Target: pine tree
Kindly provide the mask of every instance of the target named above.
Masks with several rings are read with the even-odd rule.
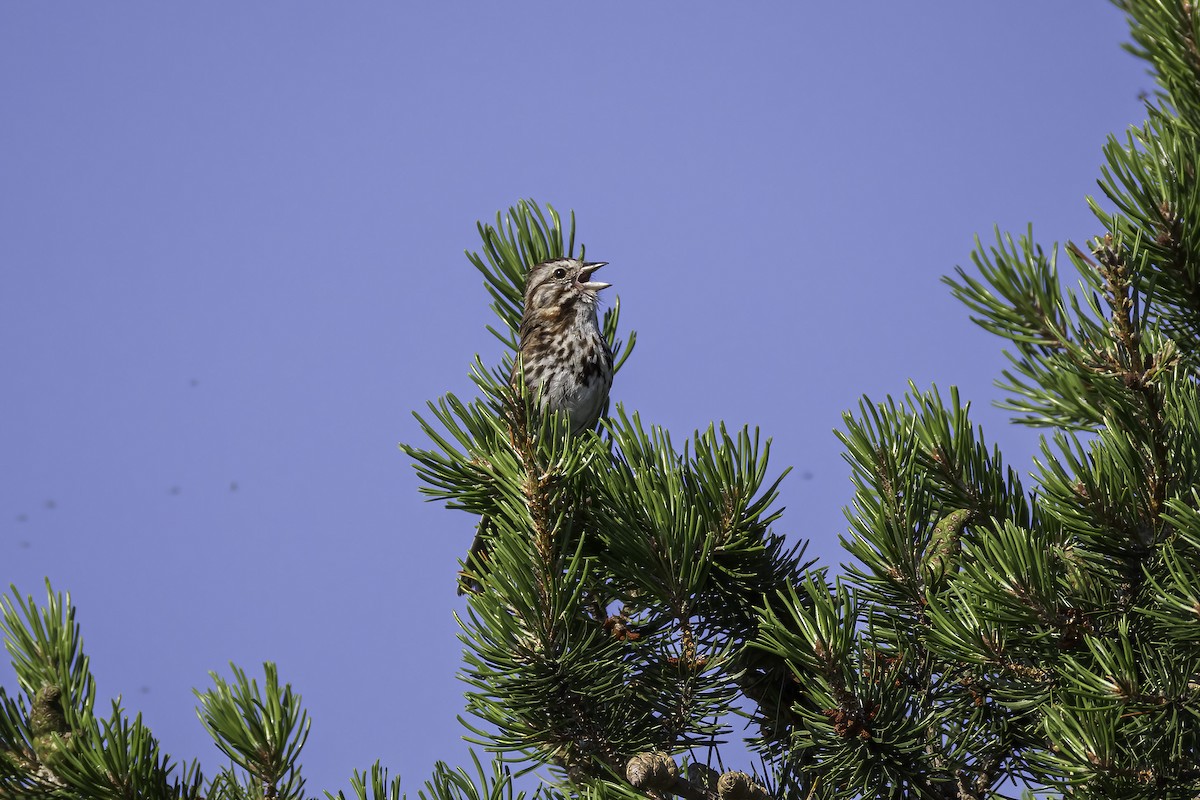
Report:
[[[863,400],[840,432],[856,490],[844,545],[852,559],[836,574],[811,564],[775,530],[780,473],[769,467],[769,444],[754,431],[713,426],[676,447],[670,435],[617,404],[601,431],[567,439],[561,420],[532,414],[528,397],[508,385],[512,355],[497,365],[473,365],[480,396],[469,403],[447,394],[419,416],[430,445],[404,445],[433,498],[493,522],[488,564],[461,620],[473,739],[496,757],[458,771],[441,764],[419,794],[428,798],[517,798],[513,775],[536,768],[546,797],[985,798],[1026,789],[1079,798],[1200,798],[1200,222],[1200,16],[1188,0],[1125,0],[1135,52],[1150,64],[1160,91],[1147,101],[1148,122],[1108,142],[1095,212],[1100,235],[1062,250],[1080,281],[1071,289],[1058,276],[1058,248],[1000,234],[946,283],[979,325],[1003,338],[1012,365],[999,382],[1016,423],[1046,429],[1028,484],[983,437],[956,391],[912,390],[901,399]],[[201,719],[232,763],[209,781],[195,764],[173,764],[147,729],[115,702],[108,718],[100,715],[73,607],[50,587],[44,606],[14,593],[0,609],[21,696],[0,695],[0,797],[303,797],[298,757],[309,727],[298,696],[265,664],[262,686],[239,669],[198,696]],[[525,269],[538,261],[575,252],[575,224],[526,201],[480,229],[484,249],[470,258],[485,278],[499,323],[490,330],[513,352]],[[351,797],[400,798],[399,783],[377,764],[352,779]],[[603,320],[620,368],[635,342],[618,338],[619,302]],[[738,714],[752,722],[750,739],[730,751]]]

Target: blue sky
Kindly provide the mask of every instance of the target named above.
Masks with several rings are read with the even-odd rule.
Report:
[[[447,391],[471,395],[468,366],[476,352],[495,360],[487,293],[462,251],[479,247],[474,223],[527,196],[576,213],[589,256],[602,260],[640,344],[615,384],[612,397],[681,439],[713,420],[757,426],[774,439],[773,463],[797,468],[782,486],[783,532],[812,540],[810,554],[836,565],[850,485],[833,430],[861,395],[904,394],[906,383],[958,385],[1010,462],[1027,470],[1036,440],[991,407],[1001,343],[973,327],[938,279],[969,260],[974,235],[1033,227],[1045,245],[1098,233],[1083,197],[1094,193],[1106,137],[1144,119],[1137,92],[1154,88],[1141,63],[1119,49],[1127,28],[1112,5],[1023,1],[1002,3],[634,4],[6,3],[0,9],[0,338],[5,413],[0,416],[0,581],[41,598],[43,577],[74,596],[102,698],[122,694],[178,760],[199,756],[213,773],[221,760],[194,716],[192,690],[232,660],[252,672],[269,659],[303,696],[315,722],[304,760],[310,790],[347,788],[350,772],[380,758],[415,791],[436,758],[465,763],[454,573],[474,531],[470,517],[423,502],[399,441],[421,441],[411,411]]]

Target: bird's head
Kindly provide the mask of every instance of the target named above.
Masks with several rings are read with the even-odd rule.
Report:
[[[590,306],[594,305],[599,291],[609,287],[609,283],[592,280],[592,274],[608,262],[586,262],[576,259],[563,258],[541,263],[532,268],[527,277],[525,300],[526,313],[532,310],[546,310],[557,308],[565,311],[580,303]]]

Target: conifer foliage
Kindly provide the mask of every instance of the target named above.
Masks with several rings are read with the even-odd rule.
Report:
[[[464,548],[474,519],[488,517],[492,536],[477,587],[460,618],[468,736],[492,757],[462,770],[439,764],[420,797],[521,800],[515,777],[534,770],[547,798],[991,798],[1027,792],[1083,798],[1196,798],[1200,796],[1200,187],[1200,15],[1188,0],[1125,0],[1135,52],[1147,61],[1160,90],[1146,102],[1147,122],[1108,142],[1094,210],[1099,234],[1088,242],[1044,249],[1031,236],[999,235],[945,282],[977,324],[1002,338],[1011,364],[998,381],[1015,422],[1045,430],[1033,469],[1010,467],[974,424],[958,391],[912,388],[902,399],[862,400],[840,431],[855,488],[844,545],[850,557],[836,575],[815,567],[777,531],[780,472],[769,467],[769,443],[757,431],[710,426],[677,446],[669,433],[617,404],[598,430],[569,438],[562,418],[536,414],[529,390],[510,384],[525,271],[534,263],[575,253],[575,224],[528,200],[479,228],[483,251],[468,257],[485,278],[505,355],[498,364],[473,363],[476,400],[444,396],[417,415],[428,442],[404,445],[430,497],[462,511]],[[299,698],[268,663],[260,681],[237,668],[197,695],[200,720],[231,763],[211,778],[168,757],[142,723],[116,702],[102,713],[69,599],[48,588],[43,605],[16,593],[0,601],[0,621],[20,689],[16,697],[0,692],[0,797],[304,798],[299,758],[310,725]],[[400,783],[377,763],[332,798],[400,799]],[[620,370],[636,339],[619,337],[619,300],[602,320]],[[1059,278],[1059,257],[1080,276],[1074,288]]]

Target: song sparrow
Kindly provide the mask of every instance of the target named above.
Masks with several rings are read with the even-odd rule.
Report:
[[[537,264],[527,274],[522,321],[519,330],[518,354],[527,393],[537,399],[540,410],[566,413],[571,436],[593,428],[606,407],[613,374],[612,354],[602,334],[597,317],[597,293],[612,284],[592,280],[593,273],[607,263],[564,258]],[[476,565],[485,552],[491,523],[485,516],[481,521],[466,563],[468,570]],[[476,584],[468,573],[460,573],[459,594],[473,590]]]

